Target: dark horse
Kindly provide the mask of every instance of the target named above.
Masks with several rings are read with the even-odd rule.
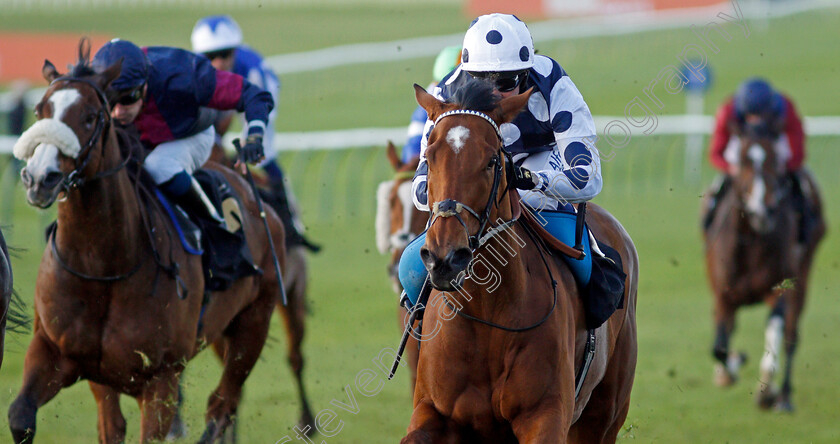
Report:
[[[112,125],[104,92],[121,71],[118,63],[97,74],[88,65],[89,48],[80,47],[79,62],[68,76],[61,76],[50,62],[44,63],[43,74],[51,83],[36,109],[38,120],[29,131],[29,145],[15,146],[17,156],[29,158],[23,176],[29,203],[45,209],[59,197],[57,227],[43,255],[36,283],[34,337],[27,350],[22,390],[9,409],[9,423],[15,442],[31,442],[35,433],[37,410],[65,387],[86,378],[97,402],[99,439],[103,443],[123,443],[127,425],[120,410],[119,395],[125,393],[137,399],[141,412],[141,442],[160,440],[167,434],[176,408],[178,380],[185,364],[209,343],[225,362],[221,381],[208,400],[205,430],[200,442],[216,442],[234,420],[242,394],[242,386],[259,357],[268,333],[270,317],[280,295],[279,280],[272,265],[271,248],[276,250],[282,265],[285,261],[282,224],[270,208],[265,209],[274,245],[269,244],[255,201],[246,182],[230,170],[211,163],[206,167],[222,173],[241,200],[241,222],[252,259],[263,273],[236,280],[228,290],[205,295],[201,256],[188,255],[181,247],[170,222],[155,199],[130,171],[141,171],[122,136]]]
[[[498,126],[512,120],[527,103],[532,91],[500,100],[485,87],[472,86],[452,103],[441,102],[415,84],[417,100],[436,124],[428,137],[428,199],[434,215],[421,254],[434,286],[425,314],[412,419],[403,443],[493,442],[506,443],[614,443],[629,409],[637,352],[635,315],[638,275],[638,258],[632,241],[617,220],[601,208],[592,204],[587,223],[596,237],[619,251],[627,277],[624,307],[595,331],[597,345],[591,367],[577,395],[575,375],[583,360],[587,329],[581,297],[569,267],[553,252],[547,251],[531,229],[517,216],[525,214],[515,189],[510,189]]]
[[[28,324],[28,320],[22,311],[23,305],[13,287],[13,276],[9,254],[8,247],[1,231],[0,234],[0,367],[2,367],[5,345],[5,334],[7,330],[15,331],[20,329]]]
[[[394,171],[393,179],[379,183],[377,194],[376,235],[377,247],[380,253],[391,255],[387,268],[394,292],[399,296],[403,289],[399,280],[398,273],[399,261],[407,244],[424,231],[429,216],[416,208],[412,201],[411,192],[412,179],[419,162],[419,156],[404,163],[397,154],[395,145],[389,141],[386,150],[387,158]],[[419,350],[415,337],[409,336],[405,352],[411,376],[410,388],[413,394],[416,381],[416,369]],[[402,332],[408,319],[408,312],[400,306],[397,312]]]
[[[709,227],[704,233],[708,276],[714,296],[714,325],[716,332],[712,354],[719,361],[716,366],[716,383],[723,386],[732,384],[746,355],[742,353],[731,353],[729,347],[730,338],[735,326],[735,313],[739,307],[764,301],[772,308],[765,332],[765,350],[760,363],[760,373],[756,401],[762,408],[774,407],[784,411],[791,411],[791,374],[794,354],[797,346],[799,318],[804,306],[808,277],[814,254],[826,228],[822,216],[819,192],[815,182],[807,171],[799,171],[801,187],[818,219],[806,242],[798,243],[798,224],[788,176],[779,171],[773,142],[766,138],[755,138],[745,135],[741,140],[738,172],[731,178],[732,186],[722,198]],[[786,362],[781,390],[773,382],[778,365],[783,339]]]

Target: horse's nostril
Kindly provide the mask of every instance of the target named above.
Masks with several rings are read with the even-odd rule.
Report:
[[[44,186],[48,188],[52,188],[58,184],[62,180],[63,176],[60,172],[49,172],[45,177],[43,181]]]
[[[26,168],[22,168],[20,173],[21,175],[21,179],[24,185],[28,188],[32,187],[33,180],[32,176],[28,171]]]
[[[438,259],[432,252],[425,248],[422,248],[420,252],[421,259],[427,270],[431,270],[434,269],[439,261]]]
[[[472,253],[470,249],[466,248],[460,248],[449,253],[447,260],[449,264],[453,269],[458,271],[466,269],[472,259]]]

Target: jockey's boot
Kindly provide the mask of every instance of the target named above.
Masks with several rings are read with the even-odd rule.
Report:
[[[187,192],[179,196],[173,197],[174,202],[185,210],[190,217],[216,222],[221,228],[226,229],[226,223],[224,217],[220,214],[207,196],[197,180],[191,177],[191,185]]]
[[[321,247],[311,242],[302,234],[301,223],[295,216],[292,211],[292,200],[289,196],[283,179],[272,180],[270,184],[271,192],[273,197],[272,206],[278,214],[284,226],[285,232],[285,242],[287,246],[301,245],[313,252],[318,252]]]
[[[720,175],[715,180],[710,188],[714,193],[709,198],[705,216],[704,215],[702,227],[704,231],[707,231],[714,219],[717,207],[720,201],[728,190],[732,179],[727,175]]]

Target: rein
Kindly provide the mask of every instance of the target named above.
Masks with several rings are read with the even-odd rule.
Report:
[[[86,84],[94,90],[102,105],[97,116],[97,121],[94,133],[82,149],[75,161],[75,167],[62,182],[65,192],[106,177],[114,175],[124,169],[133,159],[131,154],[126,155],[124,160],[115,167],[107,170],[98,172],[89,178],[82,177],[81,172],[89,165],[91,151],[95,144],[100,141],[100,159],[104,158],[105,142],[101,137],[111,131],[110,107],[106,95],[94,82],[84,78],[62,76],[53,80],[50,85],[60,81],[74,82]],[[149,207],[154,200],[151,194],[140,182],[140,169],[143,167],[138,165],[137,176],[135,180],[135,194],[138,200],[140,216],[148,238],[153,257],[158,270],[163,269],[176,283],[179,289],[178,293],[182,300],[186,297],[186,286],[179,274],[179,265],[172,256],[171,242],[169,255],[170,265],[165,265],[155,245],[152,223],[148,215]],[[56,243],[57,225],[53,225],[48,236],[52,253],[58,264],[66,271],[72,275],[85,280],[101,282],[114,282],[127,279],[141,269],[147,258],[140,259],[134,267],[126,273],[110,276],[95,276],[82,273],[73,269],[60,257]],[[144,210],[143,200],[140,195],[140,189],[145,193],[147,203]],[[156,272],[152,293],[154,293],[158,280],[158,275]],[[170,237],[172,233],[166,230]]]
[[[464,228],[468,236],[470,248],[473,253],[495,236],[514,226],[520,220],[517,216],[496,226],[492,226],[482,235],[489,222],[490,212],[498,194],[503,166],[501,156],[503,149],[503,139],[498,126],[487,114],[472,110],[451,110],[442,114],[435,120],[434,126],[445,117],[453,115],[471,115],[479,117],[491,124],[498,138],[499,144],[498,151],[492,159],[495,171],[492,188],[487,202],[481,216],[470,207],[454,199],[446,199],[432,204],[432,219],[429,225],[429,229],[438,218],[455,217]],[[518,333],[535,329],[547,321],[555,309],[557,301],[557,282],[554,278],[549,265],[541,248],[537,247],[539,254],[551,280],[553,295],[553,303],[547,314],[540,321],[525,327],[508,327],[464,313],[460,310],[456,309],[443,294],[443,299],[447,306],[463,318],[494,328],[509,332]],[[480,225],[479,229],[474,235],[470,235],[468,228],[460,213],[465,210],[477,219]],[[527,224],[523,224],[526,232],[535,245],[539,245],[534,234]],[[505,193],[510,189],[508,184]]]

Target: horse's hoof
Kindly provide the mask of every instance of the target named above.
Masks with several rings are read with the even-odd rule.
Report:
[[[794,408],[791,402],[787,399],[780,399],[775,403],[774,407],[777,412],[786,413],[794,413]]]
[[[208,422],[204,431],[197,444],[210,444],[215,442],[218,437],[218,426],[216,421],[212,420]]]
[[[733,385],[737,380],[736,376],[731,373],[726,367],[721,364],[716,364],[714,370],[714,383],[719,387],[728,387]]]
[[[171,442],[176,441],[182,439],[186,437],[188,433],[188,429],[186,425],[182,420],[180,415],[176,415],[175,419],[173,421],[169,431],[165,439],[167,442]]]
[[[302,414],[297,425],[299,430],[303,430],[306,437],[313,437],[315,429],[314,419],[311,414],[311,413],[307,411]]]
[[[774,406],[778,397],[778,390],[768,385],[763,383],[759,383],[755,398],[756,405],[761,409],[765,410],[769,409]]]

